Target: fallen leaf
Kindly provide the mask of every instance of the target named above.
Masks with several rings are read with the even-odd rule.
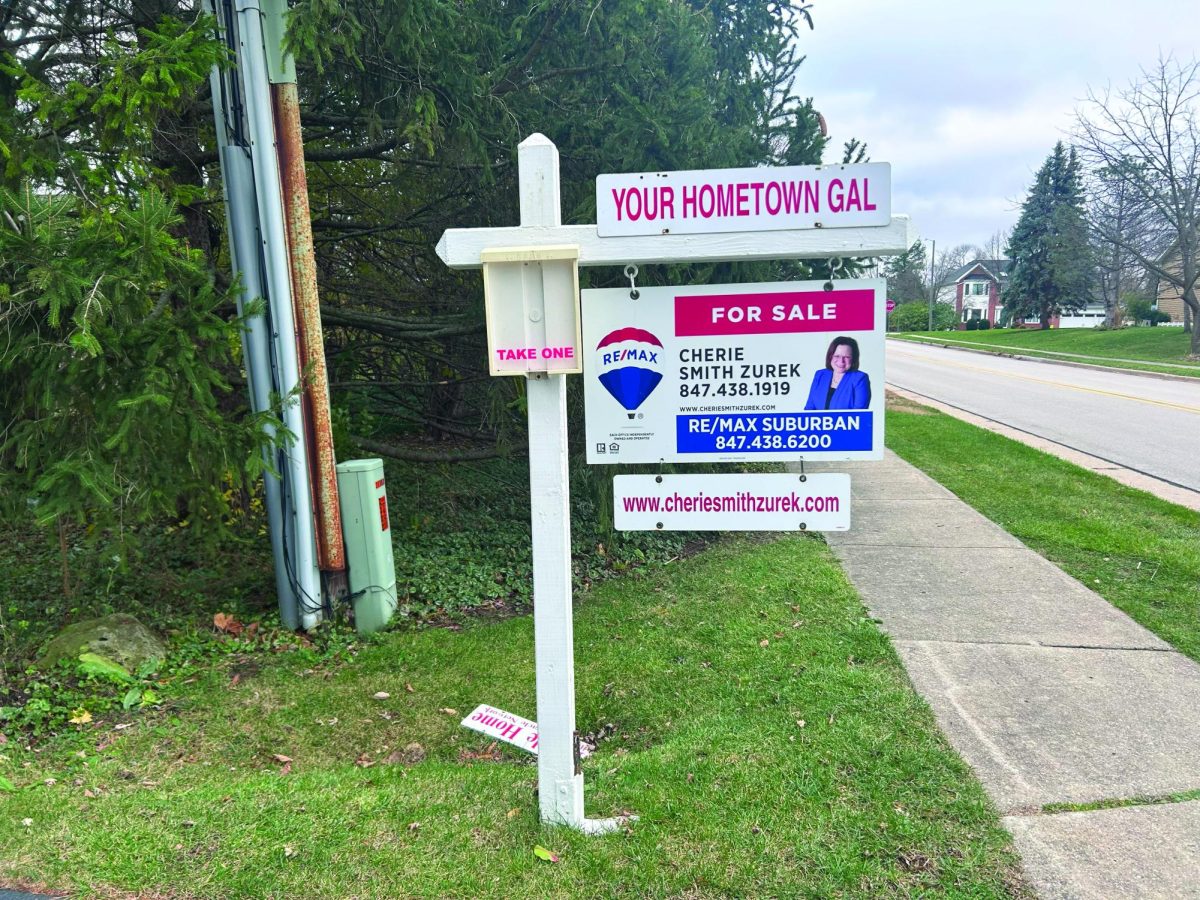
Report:
[[[404,686],[407,693],[414,693],[414,689],[415,690],[411,684],[406,682]]]
[[[28,828],[32,826],[33,822],[33,818],[24,818],[21,822],[22,826]]]
[[[8,742],[8,738],[0,731],[0,745],[4,745]]]
[[[511,819],[517,816],[521,812],[520,808],[513,808],[506,813],[506,818]]]
[[[390,693],[384,691],[380,691],[373,694],[373,699],[378,700],[385,700],[390,698]]]
[[[459,757],[460,761],[498,761],[502,759],[502,755],[498,749],[497,742],[493,741],[486,748],[481,751],[473,751],[465,748],[460,750]]]
[[[375,765],[375,761],[370,758],[367,753],[362,753],[355,761],[355,765],[359,767],[366,768]]]
[[[57,779],[53,777],[49,777],[44,780],[44,784],[48,786],[53,786],[57,784]]]
[[[72,724],[86,724],[91,722],[93,718],[90,712],[83,708],[74,710],[69,722]]]
[[[242,632],[244,627],[235,616],[223,613],[216,613],[213,618],[214,627],[219,631],[226,632],[232,635],[236,636]]]
[[[282,754],[273,754],[273,759],[281,764],[288,763],[292,762],[292,758]]]
[[[89,789],[84,789],[83,795],[85,798],[92,799],[96,797],[96,793]]]
[[[800,728],[804,728],[806,725],[806,721],[802,719],[798,720],[796,720],[796,725]]]
[[[457,716],[459,712],[455,709],[447,707],[445,707],[438,709],[441,713],[452,716]]]
[[[762,639],[759,643],[759,647],[765,648],[769,646],[769,639]]]
[[[537,858],[553,863],[557,863],[559,861],[559,857],[541,845],[535,845],[533,852]]]
[[[686,778],[688,784],[693,783],[695,778],[694,773],[688,772]]]
[[[293,847],[289,845],[284,845],[284,854],[285,858],[290,858],[296,855],[296,851]]]
[[[415,833],[419,831],[421,827],[421,822],[412,822],[406,827],[409,832]]]

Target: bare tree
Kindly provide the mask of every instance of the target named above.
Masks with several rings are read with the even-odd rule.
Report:
[[[984,257],[988,259],[1001,259],[1005,257],[1008,247],[1012,231],[1012,228],[1002,228],[996,230],[988,239],[986,243],[982,249]]]
[[[1078,149],[1093,170],[1107,170],[1119,178],[1132,214],[1139,218],[1138,228],[1117,227],[1117,219],[1095,221],[1102,242],[1119,249],[1159,279],[1178,288],[1191,315],[1190,354],[1200,356],[1200,306],[1195,287],[1200,274],[1200,127],[1197,117],[1200,94],[1200,60],[1183,64],[1168,55],[1122,90],[1089,91],[1086,104],[1077,114],[1076,136]]]
[[[1154,214],[1132,188],[1131,181],[1122,167],[1115,169],[1103,167],[1089,171],[1086,181],[1087,207],[1090,234],[1096,268],[1096,294],[1105,306],[1106,324],[1113,328],[1122,324],[1124,299],[1132,295],[1140,295],[1145,287],[1146,271],[1127,246],[1140,240],[1153,231],[1146,218]]]
[[[983,250],[975,244],[963,243],[942,251],[936,255],[933,267],[932,276],[933,283],[930,287],[930,293],[936,297],[937,292],[953,282],[956,275],[967,263],[984,256]]]

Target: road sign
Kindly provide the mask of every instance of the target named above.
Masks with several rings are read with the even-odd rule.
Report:
[[[594,463],[722,462],[878,459],[883,455],[884,312],[883,279],[841,280],[831,291],[824,281],[642,288],[636,301],[627,288],[586,290],[582,294],[587,462]],[[833,389],[835,355],[845,359],[848,369]]]
[[[894,300],[888,299],[886,302],[886,310],[888,313],[892,312],[895,308],[896,304]]]
[[[844,531],[850,528],[851,485],[849,474],[824,473],[811,475],[773,473],[767,474],[709,474],[618,475],[614,479],[614,525],[619,530],[768,531]]]
[[[597,180],[597,232],[601,237],[762,231],[887,225],[890,221],[890,166],[887,162],[846,165],[755,168],[600,175]]]

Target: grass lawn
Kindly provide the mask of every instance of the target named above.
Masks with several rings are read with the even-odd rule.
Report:
[[[1014,441],[922,406],[889,403],[887,443],[895,452],[930,475],[976,509],[1191,658],[1200,661],[1200,513],[1167,502]]]
[[[15,790],[0,789],[0,884],[27,880],[89,896],[222,897],[742,897],[1027,896],[1010,844],[980,786],[939,735],[890,648],[820,540],[800,536],[769,542],[725,541],[688,560],[605,582],[580,597],[575,620],[579,731],[606,735],[584,765],[590,815],[634,812],[642,818],[628,831],[596,839],[538,825],[533,759],[460,728],[458,719],[480,701],[533,716],[532,623],[528,616],[466,624],[461,630],[408,628],[315,661],[306,652],[245,649],[169,691],[166,707],[119,730],[112,720],[90,723],[33,751],[9,741],[0,768]],[[539,843],[561,856],[555,864],[533,855]]]
[[[1200,362],[1188,359],[1189,337],[1180,327],[1132,327],[1118,330],[1080,329],[993,329],[981,331],[919,332],[891,335],[905,340],[963,345],[996,352],[1014,352],[1113,367],[1144,370],[1200,377]]]

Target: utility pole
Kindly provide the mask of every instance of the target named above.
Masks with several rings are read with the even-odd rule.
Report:
[[[931,240],[930,267],[930,291],[928,311],[928,325],[927,330],[932,332],[934,317],[934,306],[936,291],[935,276],[936,244],[936,240]]]
[[[273,457],[265,488],[281,618],[286,627],[310,629],[320,622],[330,602],[346,592],[346,568],[329,423],[329,408],[296,97],[294,61],[283,50],[285,0],[206,0],[206,10],[216,16],[233,65],[212,70],[213,101],[230,234],[231,262],[241,284],[240,311],[257,304],[262,311],[249,317],[244,336],[252,409],[276,412],[291,436]]]

